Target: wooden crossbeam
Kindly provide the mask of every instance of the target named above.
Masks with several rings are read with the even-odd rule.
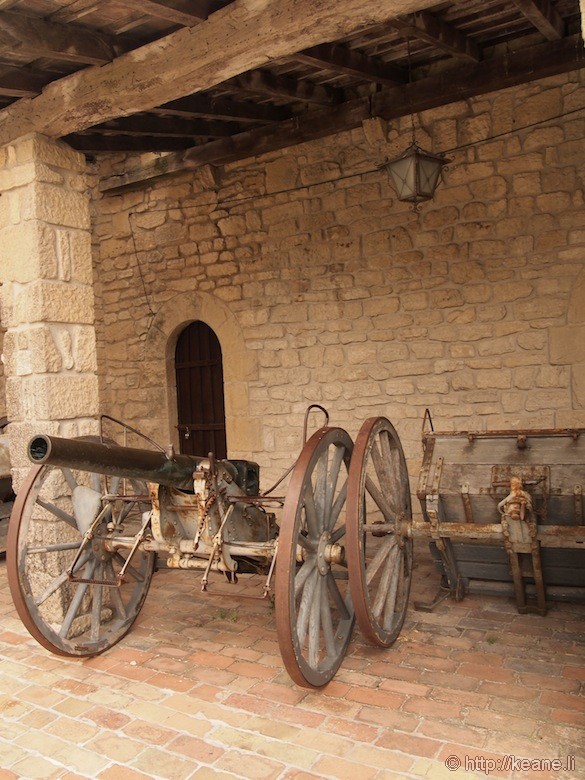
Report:
[[[368,97],[350,101],[334,108],[316,110],[279,124],[246,131],[235,136],[194,147],[183,153],[171,154],[155,163],[103,180],[99,188],[105,192],[142,184],[172,173],[209,164],[222,164],[252,157],[357,127],[370,116],[379,116],[388,120],[498,90],[585,67],[585,52],[577,35],[558,42],[549,42],[475,65],[465,64],[440,76],[423,79],[405,86],[388,89]]]
[[[513,0],[514,4],[533,25],[549,40],[557,40],[563,37],[565,33],[566,26],[564,21],[550,0]]]
[[[237,77],[230,82],[238,91],[246,91],[250,93],[273,98],[290,100],[317,105],[329,105],[342,102],[345,96],[343,91],[329,86],[322,86],[306,81],[274,75],[266,71],[257,70]]]
[[[102,5],[102,0],[73,0],[73,1],[46,16],[51,21],[66,23],[75,22],[99,10]]]
[[[108,136],[95,133],[75,134],[67,136],[63,139],[74,149],[89,155],[112,152],[140,153],[145,152],[172,152],[186,149],[193,144],[191,139],[173,137],[131,136],[120,135],[114,136]]]
[[[480,59],[480,51],[476,44],[453,26],[446,23],[433,14],[423,11],[404,17],[400,17],[390,22],[390,26],[398,30],[406,37],[417,38],[455,57],[477,63]]]
[[[112,61],[120,50],[109,37],[77,28],[73,30],[65,25],[25,16],[11,11],[0,12],[0,51],[6,51],[35,60],[45,57],[75,63],[101,65]]]
[[[154,109],[152,113],[216,120],[250,123],[261,123],[281,121],[289,117],[291,113],[287,108],[249,102],[235,101],[230,99],[209,97],[205,95],[194,95],[168,102]]]
[[[24,69],[5,66],[0,67],[0,95],[10,97],[31,97],[40,93],[43,87],[49,80],[46,75],[36,72],[29,72]]]
[[[179,25],[190,26],[197,24],[206,19],[209,13],[209,2],[205,0],[116,0],[119,5],[138,11],[146,15],[151,15]]]
[[[179,118],[167,118],[144,115],[138,115],[132,117],[109,121],[93,127],[91,132],[102,133],[121,133],[136,136],[166,137],[170,136],[179,137],[226,138],[241,130],[240,126],[234,122],[226,122],[202,120],[191,120]]]
[[[395,86],[406,81],[405,73],[396,66],[387,64],[380,60],[368,57],[345,46],[322,44],[304,50],[294,55],[294,60],[306,64],[332,70],[338,73],[389,86]]]

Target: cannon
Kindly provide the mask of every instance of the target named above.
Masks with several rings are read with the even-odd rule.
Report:
[[[17,495],[8,536],[7,571],[13,600],[26,629],[47,649],[62,656],[87,657],[107,651],[130,630],[144,603],[155,568],[198,571],[202,591],[207,591],[216,576],[234,584],[241,575],[260,574],[261,598],[274,598],[278,640],[285,668],[298,685],[318,688],[330,681],[342,662],[356,621],[365,637],[377,647],[390,647],[400,632],[406,613],[412,574],[411,506],[408,476],[401,444],[393,426],[384,416],[366,419],[354,443],[345,429],[329,426],[329,415],[324,408],[313,404],[306,411],[301,455],[275,485],[261,493],[258,464],[244,460],[216,460],[212,454],[199,457],[177,454],[148,440],[149,449],[121,446],[105,438],[104,421],[121,425],[125,433],[143,434],[113,418],[102,415],[99,436],[72,440],[40,434],[29,443],[29,456],[34,465]],[[308,420],[311,412],[324,413],[326,423],[308,438]],[[289,480],[285,496],[274,493],[288,476]]]

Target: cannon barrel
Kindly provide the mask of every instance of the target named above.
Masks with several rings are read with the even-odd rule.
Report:
[[[76,439],[69,439],[41,434],[32,438],[28,446],[28,456],[33,463],[39,465],[45,464],[98,473],[105,475],[130,478],[177,488],[193,488],[192,474],[203,461],[208,462],[206,458],[177,454],[171,458],[161,452],[120,446],[113,443]]]

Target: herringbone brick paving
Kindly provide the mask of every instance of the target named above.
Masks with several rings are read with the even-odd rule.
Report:
[[[273,608],[267,602],[239,598],[235,593],[259,593],[259,581],[242,577],[239,586],[216,585],[226,594],[217,598],[200,593],[196,572],[159,572],[155,576],[146,604],[131,632],[118,645],[99,657],[83,661],[64,659],[48,653],[29,637],[15,613],[8,589],[5,560],[0,563],[0,778],[20,778],[113,780],[239,778],[269,780],[429,778],[433,780],[495,777],[570,780],[585,777],[584,606],[554,603],[546,617],[520,616],[510,599],[471,595],[461,602],[444,601],[432,614],[413,610],[413,599],[430,599],[439,585],[423,546],[416,566],[410,612],[396,646],[385,651],[368,646],[356,632],[343,665],[331,685],[318,692],[297,688],[284,673],[278,649]],[[551,770],[520,764],[520,759],[562,759],[564,765],[574,755],[574,768]]]

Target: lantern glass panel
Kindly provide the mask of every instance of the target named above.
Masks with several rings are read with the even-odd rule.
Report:
[[[400,200],[409,200],[416,192],[416,167],[414,159],[412,155],[408,155],[397,159],[390,164],[390,172]]]
[[[420,194],[428,198],[432,197],[436,188],[441,170],[442,165],[442,161],[435,158],[431,158],[423,155],[418,155],[418,164],[419,174],[418,179],[419,185],[418,189]]]

